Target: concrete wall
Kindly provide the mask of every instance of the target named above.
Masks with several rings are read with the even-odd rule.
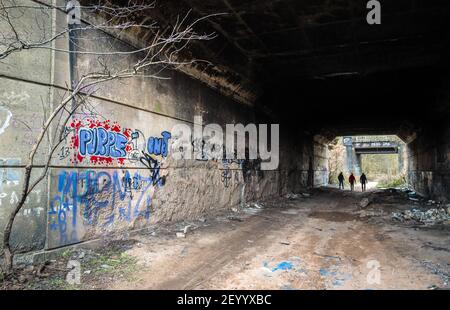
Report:
[[[442,123],[432,128],[426,128],[420,133],[416,139],[407,145],[408,167],[408,181],[410,185],[423,195],[428,197],[433,200],[446,202],[450,201],[450,125],[447,123]]]
[[[319,136],[315,136],[313,141],[314,149],[313,163],[314,177],[313,183],[315,187],[318,187],[328,185],[329,181],[329,165],[328,167],[329,154],[328,143],[329,141]]]
[[[176,71],[164,71],[169,80],[135,78],[105,83],[88,91],[93,93],[85,108],[77,110],[65,124],[61,121],[69,115],[63,113],[57,118],[40,147],[33,166],[33,179],[41,175],[50,149],[58,146],[51,160],[49,172],[33,191],[14,224],[13,241],[14,247],[21,252],[55,248],[100,237],[106,234],[145,227],[160,222],[193,219],[205,214],[244,205],[248,202],[284,194],[310,185],[313,177],[315,185],[324,183],[325,156],[318,161],[313,158],[325,153],[324,146],[308,137],[280,129],[280,165],[278,170],[262,172],[254,162],[225,163],[214,160],[173,159],[175,137],[170,137],[167,154],[161,154],[149,146],[177,124],[183,124],[193,128],[195,115],[202,116],[204,124],[215,123],[225,128],[226,123],[261,123],[254,108],[232,100],[184,74]],[[54,49],[36,49],[13,54],[0,64],[0,137],[3,146],[0,150],[0,227],[4,226],[8,215],[20,197],[25,165],[30,151],[41,129],[42,123],[64,96],[66,86],[71,84],[71,76],[76,77],[100,68],[100,62],[107,63],[112,68],[125,64],[133,64],[137,56],[118,57],[78,55],[71,66],[68,54]],[[126,156],[81,154],[81,134],[92,134],[95,130],[108,133],[108,138],[127,137]],[[46,10],[46,15],[36,10],[21,18],[18,27],[38,39],[42,34],[27,28],[37,20],[45,20],[45,34],[50,35],[65,27],[64,13]],[[128,51],[130,46],[103,33],[94,32],[84,33],[78,38],[78,48],[90,50]],[[68,38],[62,38],[52,43],[53,48],[68,49]],[[192,141],[194,148],[201,152],[201,141]],[[59,129],[64,129],[64,139],[59,143]],[[1,24],[0,29],[6,29],[7,25]]]
[[[450,125],[448,111],[450,104],[450,78],[443,78],[442,83],[437,90],[436,99],[436,103],[429,103],[430,105],[435,104],[442,113],[436,113],[430,117],[434,120],[423,125],[417,133],[415,139],[408,143],[407,148],[407,163],[408,183],[420,193],[436,201],[450,202]]]

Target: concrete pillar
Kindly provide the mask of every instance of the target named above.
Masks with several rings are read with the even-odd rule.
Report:
[[[348,173],[353,171],[354,161],[354,155],[353,157],[354,152],[353,147],[347,145],[346,148],[346,172]]]
[[[398,148],[398,171],[399,173],[403,173],[404,171],[404,147],[401,143]]]
[[[356,175],[360,175],[361,173],[361,154],[359,154],[353,153],[355,154],[354,169],[354,174]]]

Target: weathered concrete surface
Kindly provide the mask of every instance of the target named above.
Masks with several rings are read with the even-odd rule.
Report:
[[[446,202],[450,201],[450,127],[448,123],[439,125],[440,131],[435,127],[428,132],[424,132],[408,145],[408,178],[410,185],[420,193],[434,200]]]
[[[430,117],[431,119],[422,126],[422,128],[407,145],[407,167],[409,184],[420,193],[434,200],[446,202],[450,202],[450,124],[448,121],[448,108],[450,105],[450,80],[448,76],[443,78],[436,91],[436,102],[432,104],[438,106],[440,113],[436,113]]]
[[[155,230],[155,234],[146,233],[134,236],[126,241],[128,246],[123,248],[124,253],[137,260],[137,267],[130,277],[132,281],[117,277],[112,280],[99,280],[93,275],[83,275],[82,285],[89,288],[116,289],[335,289],[426,289],[434,287],[445,289],[449,288],[448,275],[449,245],[448,224],[416,228],[390,220],[391,211],[410,209],[408,200],[380,192],[371,194],[376,199],[362,211],[358,205],[359,201],[369,193],[342,191],[335,189],[313,191],[311,198],[291,200],[281,198],[265,203],[265,207],[254,214],[233,213],[234,219],[240,217],[241,221],[230,220],[225,215],[191,223],[199,227],[188,232],[186,238],[175,238],[176,227],[166,227]]]
[[[326,121],[316,122],[324,108],[314,96],[301,101],[301,107],[314,107],[311,113],[306,108],[304,114],[291,113],[297,128],[280,128],[280,165],[276,171],[260,171],[256,162],[244,162],[228,164],[213,160],[177,159],[172,158],[175,137],[171,137],[168,155],[150,151],[149,145],[170,131],[177,123],[193,128],[195,116],[201,116],[204,124],[215,123],[223,127],[228,123],[271,123],[279,121],[257,105],[234,100],[235,96],[226,96],[184,73],[165,70],[161,74],[171,80],[163,80],[136,78],[102,84],[85,91],[93,94],[89,100],[89,107],[76,112],[64,126],[66,135],[50,162],[50,173],[38,187],[40,200],[29,199],[30,221],[19,219],[15,224],[15,246],[24,251],[44,248],[48,249],[102,237],[106,234],[150,226],[154,223],[197,218],[205,214],[241,206],[252,201],[299,191],[306,186],[321,186],[328,182],[327,162],[328,158],[327,139],[314,136]],[[132,65],[137,59],[137,55],[94,57],[80,54],[70,65],[68,54],[49,49],[41,49],[16,53],[0,64],[0,140],[5,147],[0,148],[1,189],[0,224],[4,223],[17,198],[28,153],[38,134],[44,117],[61,101],[71,76],[78,78],[83,74],[101,68],[100,61],[113,69],[120,65]],[[423,132],[410,145],[411,155],[410,181],[417,189],[437,197],[448,197],[448,152],[448,126],[444,124],[438,135],[432,139]],[[109,156],[80,155],[80,132],[94,136],[94,132],[106,132],[109,139],[126,138],[128,148],[125,155]],[[78,47],[86,50],[129,51],[131,46],[104,33],[92,31],[80,34]],[[41,145],[34,163],[36,174],[45,162],[49,147],[56,144],[56,123]],[[45,15],[44,29],[47,35],[55,34],[66,26],[64,13]],[[25,31],[37,16],[25,15],[18,26]],[[63,37],[50,46],[62,49],[68,49],[68,37]],[[275,88],[272,105],[281,105],[280,90]],[[388,129],[395,132],[393,123],[387,123],[382,126],[374,126],[373,131]],[[368,130],[369,125],[361,126],[362,118],[358,122],[349,124],[362,130]],[[341,120],[332,115],[335,120],[323,127],[328,130]],[[191,141],[197,152],[201,152],[201,141]],[[29,28],[32,38],[38,34]],[[333,92],[321,91],[331,97]],[[24,4],[33,2],[22,0]]]
[[[215,160],[177,159],[172,158],[174,136],[169,141],[168,154],[149,154],[149,140],[161,138],[164,132],[170,132],[174,125],[183,124],[193,128],[194,116],[201,116],[204,124],[217,123],[225,129],[227,123],[258,123],[257,111],[252,107],[224,96],[202,83],[176,71],[165,71],[161,73],[171,80],[142,79],[138,78],[109,82],[88,90],[93,95],[89,100],[88,108],[79,109],[64,126],[65,135],[51,159],[49,173],[35,190],[14,225],[13,244],[22,251],[49,249],[94,239],[113,233],[146,227],[155,223],[197,218],[205,214],[242,206],[249,202],[285,194],[315,184],[324,184],[323,170],[325,157],[314,163],[314,152],[321,155],[324,151],[322,144],[318,150],[314,145],[312,137],[307,135],[295,136],[290,131],[281,130],[280,163],[278,170],[262,171],[252,162],[226,164]],[[16,54],[0,65],[2,88],[0,92],[2,130],[0,138],[5,147],[0,148],[1,188],[0,223],[2,228],[17,199],[23,185],[22,177],[29,152],[39,134],[44,119],[64,97],[64,87],[71,84],[70,75],[76,77],[100,68],[99,58],[79,54],[71,68],[67,53],[44,49]],[[113,133],[110,137],[125,136],[129,142],[126,156],[121,158],[80,155],[80,130],[88,128]],[[79,48],[88,50],[129,51],[132,47],[103,33],[91,31],[79,35]],[[56,136],[58,124],[54,124],[40,147],[34,162],[34,170],[36,174],[46,162],[49,148],[59,143]],[[64,27],[64,14],[56,13],[48,15],[47,34],[56,33]],[[124,57],[114,56],[101,58],[113,69],[119,64],[131,65],[139,58],[135,55]],[[68,49],[68,37],[53,42],[53,47]],[[19,27],[27,27],[35,16],[27,16]],[[191,141],[197,152],[202,151],[198,141]],[[157,160],[155,165],[146,154]]]

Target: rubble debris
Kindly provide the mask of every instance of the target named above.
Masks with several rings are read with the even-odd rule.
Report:
[[[257,206],[259,207],[251,207],[251,205],[247,205],[247,207],[243,209],[243,212],[248,214],[252,214],[253,215],[259,213],[262,209],[260,205]]]
[[[429,261],[419,261],[420,264],[431,272],[431,273],[436,275],[442,280],[444,287],[447,287],[449,283],[450,279],[450,274],[445,271],[445,267],[444,267],[439,264],[435,264]]]
[[[255,203],[252,204],[252,205],[254,208],[261,209],[263,208],[263,206],[259,204]]]
[[[233,216],[228,216],[227,218],[228,220],[242,222],[243,220],[241,218]]]
[[[359,202],[359,206],[362,208],[365,208],[372,202],[368,199],[370,198],[364,198]]]
[[[177,238],[185,238],[186,236],[186,234],[182,232],[177,232],[176,235]]]
[[[431,242],[426,242],[422,247],[430,248],[437,251],[441,251],[450,252],[450,249],[444,247],[438,246],[433,245]]]
[[[287,210],[281,211],[282,214],[294,215],[298,214],[299,211],[296,209],[289,209]]]
[[[400,212],[394,212],[391,214],[391,218],[397,221],[404,222],[411,221],[423,224],[437,224],[441,223],[450,222],[450,216],[448,213],[448,211],[443,208],[434,208],[423,211],[413,208],[413,209]]]
[[[192,227],[192,225],[188,225],[184,227],[183,232],[185,234],[187,234],[189,230],[190,227]]]
[[[289,193],[285,195],[285,197],[286,199],[295,200],[299,198],[307,198],[311,196],[309,193],[301,193],[297,194],[293,193]]]
[[[288,193],[285,197],[286,199],[295,200],[299,198],[299,195],[297,194],[292,193]]]

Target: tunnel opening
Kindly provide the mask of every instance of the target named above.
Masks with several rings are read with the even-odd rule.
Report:
[[[333,141],[328,144],[328,160],[329,182],[331,186],[338,186],[338,177],[341,172],[347,176],[353,173],[358,179],[364,173],[367,178],[367,188],[382,188],[391,187],[398,188],[407,186],[406,175],[407,164],[406,163],[405,143],[396,135],[365,135],[361,136],[344,136],[336,137]],[[347,177],[345,183],[348,185]]]
[[[313,151],[312,168],[309,173],[315,177],[307,185],[315,187],[329,184],[330,178],[326,148],[336,137],[379,136],[396,136],[403,144],[403,164],[404,178],[407,185],[424,196],[444,202],[450,200],[449,179],[449,155],[450,129],[448,123],[450,101],[449,88],[448,63],[444,61],[434,66],[412,66],[408,68],[391,68],[383,71],[353,75],[294,77],[280,81],[267,81],[264,98],[260,102],[271,111],[281,123],[286,133],[295,135],[302,140],[313,139]],[[388,148],[380,151],[390,152]],[[359,155],[367,159],[367,155]],[[291,72],[285,72],[287,77]]]

